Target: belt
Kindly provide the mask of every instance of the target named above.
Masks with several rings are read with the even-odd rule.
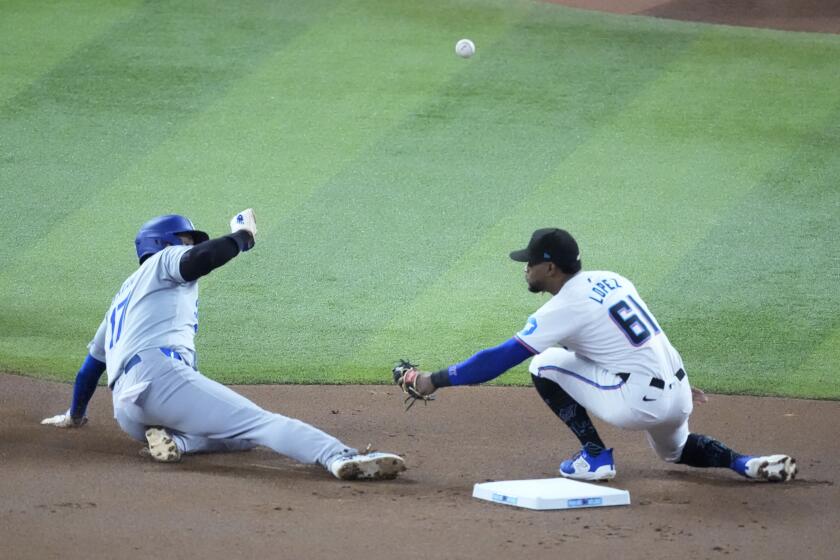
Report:
[[[183,362],[184,360],[180,354],[176,351],[170,348],[166,347],[160,347],[159,350],[166,356]],[[139,364],[142,360],[139,355],[140,354],[136,354],[129,360],[124,367],[124,373],[128,373],[130,369]]]
[[[649,385],[654,388],[663,389],[665,388],[665,381],[661,379],[657,378],[651,378]],[[678,382],[685,378],[686,374],[684,369],[680,368],[675,374],[675,376]],[[628,380],[631,374],[629,373],[618,373],[617,375],[625,382]]]

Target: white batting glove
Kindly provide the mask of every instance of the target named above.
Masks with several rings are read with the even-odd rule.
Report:
[[[70,414],[69,409],[66,413],[53,416],[40,421],[42,425],[50,425],[59,428],[78,428],[83,426],[88,421],[87,417],[73,418]]]
[[[233,217],[230,222],[231,230],[232,234],[240,230],[245,230],[251,233],[252,237],[256,237],[257,228],[253,209],[249,208],[244,210]]]

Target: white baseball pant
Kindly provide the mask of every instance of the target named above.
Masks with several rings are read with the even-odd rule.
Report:
[[[607,423],[625,429],[646,432],[647,440],[659,457],[666,461],[673,462],[678,461],[689,434],[688,419],[693,409],[690,385],[686,376],[679,381],[671,371],[663,378],[664,388],[651,386],[651,376],[632,373],[625,379],[593,362],[562,348],[550,348],[532,358],[529,369],[532,374],[555,382],[586,410]]]

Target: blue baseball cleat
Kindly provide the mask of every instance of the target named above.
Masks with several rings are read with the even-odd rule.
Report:
[[[559,470],[560,474],[565,477],[577,480],[590,481],[601,481],[613,479],[616,473],[613,457],[613,449],[611,448],[603,451],[596,456],[592,456],[584,449],[577,453],[569,459],[561,463]]]

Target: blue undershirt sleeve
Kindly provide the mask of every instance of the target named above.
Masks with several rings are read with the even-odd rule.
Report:
[[[85,359],[80,369],[77,374],[73,390],[73,398],[70,410],[70,415],[74,418],[80,418],[84,416],[86,411],[87,406],[95,391],[99,380],[101,376],[106,370],[106,364],[98,360],[89,354]]]
[[[451,366],[446,370],[433,374],[433,382],[438,386],[445,386],[447,383],[437,384],[443,373],[448,378],[448,385],[469,385],[482,383],[494,379],[509,369],[532,357],[533,353],[514,337],[497,346],[480,351],[461,363]]]

